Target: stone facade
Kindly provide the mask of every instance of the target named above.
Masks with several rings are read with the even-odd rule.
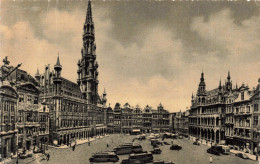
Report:
[[[17,116],[16,118],[17,112],[17,103],[18,95],[15,89],[9,83],[5,81],[5,82],[1,84],[0,91],[0,101],[1,99],[0,106],[0,156],[0,162],[5,158],[11,157],[11,155],[16,153],[17,133],[17,129],[15,128],[16,122]]]
[[[226,96],[233,92],[232,87],[232,83],[230,73],[228,73],[227,81],[223,87],[220,80],[218,88],[206,92],[206,84],[204,80],[204,74],[202,71],[197,93],[195,97],[192,95],[190,116],[189,117],[189,135],[194,137],[207,143],[225,143],[225,118]]]
[[[184,136],[188,136],[189,134],[189,116],[190,110],[186,110],[185,112],[176,112],[174,115],[173,121],[174,123],[174,127],[172,128],[174,132]]]
[[[102,135],[106,133],[106,121],[107,117],[106,96],[105,90],[101,98],[98,94],[98,64],[96,60],[96,47],[95,40],[94,23],[92,17],[91,1],[88,2],[87,14],[83,30],[83,47],[81,53],[81,59],[77,62],[78,68],[77,74],[78,74],[77,84],[61,76],[62,71],[62,67],[59,56],[58,56],[56,64],[54,66],[54,70],[50,70],[50,65],[46,66],[43,76],[37,74],[36,79],[40,83],[41,91],[40,99],[46,103],[50,110],[49,113],[50,125],[49,129],[50,143],[57,145],[68,144],[77,139],[86,139],[98,135]]]

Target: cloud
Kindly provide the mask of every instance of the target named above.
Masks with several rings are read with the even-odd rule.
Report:
[[[210,16],[208,21],[205,21],[203,17],[196,17],[191,25],[191,29],[199,34],[201,38],[205,39],[213,45],[218,48],[218,51],[226,53],[222,55],[218,53],[219,57],[229,57],[229,56],[233,57],[235,56],[239,58],[247,59],[253,57],[259,53],[259,48],[260,42],[259,38],[260,34],[260,22],[258,17],[254,16],[249,19],[242,21],[241,24],[235,24],[230,9],[225,9],[211,16]]]
[[[237,81],[240,85],[243,81],[250,84],[252,88],[256,83],[259,72],[259,66],[258,61],[260,60],[259,56],[260,50],[260,26],[259,17],[253,16],[248,19],[243,20],[240,24],[236,23],[235,22],[230,9],[224,9],[212,15],[206,20],[204,17],[198,17],[194,18],[191,24],[191,30],[197,33],[200,37],[208,42],[210,46],[214,47],[215,50],[210,51],[207,53],[198,55],[198,57],[205,61],[202,65],[207,68],[207,72],[214,72],[214,74],[206,77],[208,77],[212,80],[206,83],[211,87],[208,88],[213,88],[213,79],[215,82],[215,87],[217,86],[216,83],[217,79],[222,78],[226,78],[226,74],[227,70],[231,70],[231,75],[233,75],[233,80],[234,84]]]
[[[190,97],[192,92],[196,93],[201,71],[203,68],[208,91],[216,87],[221,77],[223,82],[227,75],[228,70],[230,70],[233,82],[238,81],[239,85],[244,82],[254,86],[257,81],[259,70],[259,19],[254,16],[244,20],[239,24],[235,23],[230,9],[225,9],[210,15],[206,20],[203,16],[191,18],[190,33],[196,33],[195,41],[202,40],[207,43],[210,47],[202,53],[195,51],[188,44],[184,44],[184,40],[171,29],[169,24],[166,26],[159,21],[155,21],[150,25],[141,24],[137,27],[140,29],[134,37],[137,41],[130,44],[125,44],[122,38],[118,39],[113,36],[115,32],[119,27],[120,23],[115,27],[115,22],[111,17],[111,9],[95,5],[93,11],[97,49],[97,60],[99,63],[99,90],[101,94],[105,86],[108,94],[108,102],[112,103],[112,107],[117,102],[123,104],[127,102],[134,106],[138,104],[142,107],[148,104],[156,108],[160,101],[169,111],[176,111],[183,110],[190,105]],[[11,64],[14,65],[22,62],[24,66],[20,67],[33,75],[36,71],[38,66],[42,74],[44,65],[50,63],[53,68],[59,50],[61,63],[63,65],[62,76],[70,80],[75,82],[77,77],[77,61],[81,56],[83,24],[85,20],[85,11],[76,7],[71,10],[59,10],[55,7],[39,17],[38,23],[41,29],[35,30],[33,25],[27,20],[20,20],[10,25],[0,24],[0,28],[1,44],[0,53],[10,57]],[[42,35],[40,38],[37,31],[41,30]],[[201,48],[206,47],[203,44]],[[185,58],[191,58],[189,61]],[[126,32],[127,28],[122,31]]]
[[[33,33],[30,24],[27,22],[17,22],[16,24],[11,27],[6,26],[1,24],[0,26],[1,44],[0,52],[3,56],[9,56],[12,65],[17,64],[21,62],[23,63],[22,69],[27,70],[30,74],[36,73],[37,66],[36,63],[40,64],[44,63],[48,63],[49,61],[53,60],[51,55],[49,55],[56,51],[55,50],[55,46],[49,43],[45,40],[43,40],[37,39]]]

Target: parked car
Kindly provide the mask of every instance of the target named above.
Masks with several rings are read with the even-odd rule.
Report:
[[[170,147],[170,150],[181,150],[182,148],[180,145],[174,144]]]
[[[152,147],[153,146],[158,145],[162,145],[163,142],[158,140],[159,139],[152,139],[151,142]]]
[[[234,154],[238,157],[239,157],[243,159],[249,159],[249,158],[246,154],[242,153],[238,153]]]
[[[199,146],[201,144],[197,141],[196,141],[192,143],[194,144],[192,145],[196,145]]]
[[[179,139],[183,139],[183,136],[181,135],[180,134]]]
[[[153,154],[161,154],[161,149],[159,148],[155,148],[150,152]]]
[[[219,150],[216,146],[212,146],[212,147],[207,149],[207,153],[213,154],[216,155],[220,155],[221,151],[222,150]]]

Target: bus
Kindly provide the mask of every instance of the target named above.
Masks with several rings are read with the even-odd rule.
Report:
[[[89,161],[92,162],[117,162],[119,161],[119,157],[113,152],[99,152],[101,153],[96,153],[92,155],[93,156],[89,158]]]
[[[114,152],[118,155],[126,154],[137,153],[142,152],[143,150],[141,145],[140,144],[132,143],[127,143],[125,144],[119,145],[118,147],[114,148]]]
[[[153,161],[153,157],[152,153],[148,152],[144,153],[136,154],[130,154],[128,159],[122,160],[122,164],[137,163],[144,163],[151,162]]]

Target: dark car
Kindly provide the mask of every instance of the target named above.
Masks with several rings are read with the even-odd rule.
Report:
[[[220,155],[220,151],[217,149],[213,147],[207,149],[207,153],[208,153],[216,155]]]
[[[182,148],[180,145],[174,144],[170,147],[170,150],[181,150]]]
[[[155,148],[150,152],[153,154],[161,154],[161,149],[159,148]]]
[[[192,145],[196,145],[199,146],[201,144],[197,141],[196,141],[192,143],[194,144]]]
[[[236,153],[235,155],[243,159],[249,159],[249,158],[246,154],[242,153]]]

